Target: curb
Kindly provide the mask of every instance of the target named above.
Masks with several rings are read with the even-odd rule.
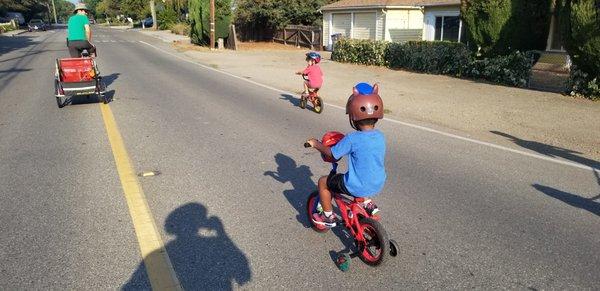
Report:
[[[17,31],[12,31],[4,33],[4,35],[11,37],[12,37],[28,32],[27,30],[15,30]]]

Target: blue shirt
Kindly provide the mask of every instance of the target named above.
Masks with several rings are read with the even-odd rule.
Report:
[[[348,154],[348,171],[344,176],[344,182],[347,190],[355,197],[367,197],[372,196],[380,192],[385,184],[386,176],[384,164],[385,150],[385,138],[382,132],[374,128],[373,130],[352,132],[348,134],[339,142],[331,148],[332,155],[336,160]]]

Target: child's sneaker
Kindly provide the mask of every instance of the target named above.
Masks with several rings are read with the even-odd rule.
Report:
[[[366,210],[368,214],[372,216],[377,214],[379,211],[379,209],[376,204],[375,204],[371,201],[370,201],[365,204],[363,204],[364,209]]]
[[[324,213],[320,212],[322,213],[313,213],[312,217],[313,223],[317,224],[322,225],[329,228],[335,227],[337,222],[337,218],[335,214],[330,215],[332,216],[327,217]]]

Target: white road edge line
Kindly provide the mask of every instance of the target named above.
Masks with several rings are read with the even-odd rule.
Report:
[[[514,149],[499,145],[474,139],[461,136],[437,130],[432,128],[404,122],[389,118],[384,118],[384,120],[401,125],[429,132],[477,144],[526,156],[538,159],[565,165],[581,169],[594,171],[596,170],[600,171],[600,169],[574,162],[554,158],[537,154]],[[157,50],[186,62],[197,65],[203,68],[229,76],[268,89],[278,92],[295,96],[296,94],[289,92],[242,77],[192,61],[180,56],[167,51],[143,41],[138,41],[141,43],[151,47]],[[324,103],[328,106],[336,108],[341,110],[345,110],[345,108],[334,104]]]

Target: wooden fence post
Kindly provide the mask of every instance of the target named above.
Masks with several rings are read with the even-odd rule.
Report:
[[[310,49],[313,50],[314,50],[314,42],[315,44],[314,39],[315,35],[314,34],[314,30],[311,29],[311,38]]]
[[[287,38],[286,29],[284,26],[283,31],[283,35],[284,45],[287,45]]]

